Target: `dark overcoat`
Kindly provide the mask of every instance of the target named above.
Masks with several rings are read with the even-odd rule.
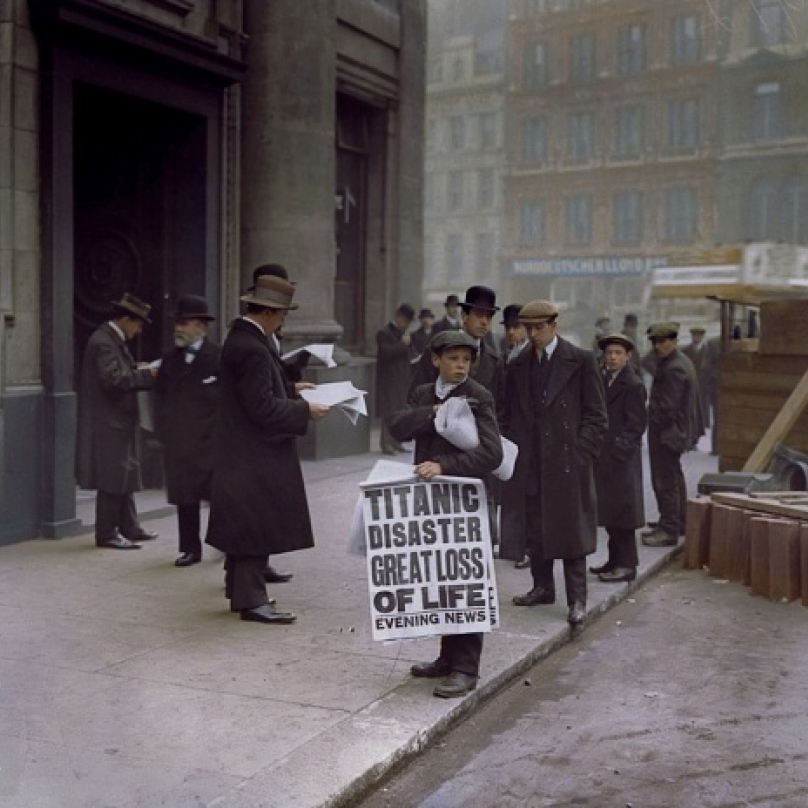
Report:
[[[530,475],[537,473],[540,480],[539,492],[543,524],[542,555],[546,558],[575,558],[592,553],[596,550],[597,506],[593,467],[601,448],[607,425],[604,389],[593,354],[559,338],[550,363],[546,400],[543,405],[534,400],[532,380],[536,354],[532,348],[524,349],[508,369],[506,392],[504,399],[504,434],[518,444],[519,452],[513,478],[509,485],[520,507],[524,508],[530,488]],[[536,419],[533,412],[540,406],[544,408],[541,420],[541,440],[534,433]]]
[[[423,327],[420,327],[411,333],[411,359],[418,359],[427,350],[431,340],[436,333],[434,327],[427,333]]]
[[[162,444],[168,502],[175,504],[189,504],[210,499],[213,459],[213,441],[218,407],[220,346],[205,338],[192,362],[187,363],[185,349],[174,349],[164,355],[155,387],[155,421],[158,438]]]
[[[313,547],[314,541],[305,487],[295,437],[305,435],[310,420],[308,402],[294,398],[277,352],[257,326],[242,318],[234,322],[222,348],[219,377],[219,407],[214,442],[214,471],[207,543],[226,553],[245,556],[273,555]]]
[[[716,372],[716,364],[718,360],[716,343],[712,340],[703,340],[700,346],[690,344],[682,349],[682,353],[691,360],[695,370],[699,386],[701,412],[704,428],[711,427],[710,413],[711,407],[713,382]]]
[[[382,419],[406,405],[411,376],[411,360],[410,346],[402,342],[403,331],[391,322],[377,332],[376,391],[376,405],[377,415]]]
[[[649,430],[658,435],[662,444],[671,451],[681,454],[693,448],[700,437],[704,432],[698,383],[692,362],[677,348],[668,356],[658,361],[649,399]]]
[[[142,485],[137,446],[139,415],[137,392],[152,388],[155,379],[148,368],[138,369],[125,341],[109,323],[104,323],[92,334],[84,351],[79,390],[76,464],[77,480],[80,487],[119,495],[141,490]]]
[[[595,467],[595,474],[598,503],[598,524],[612,528],[635,529],[645,524],[642,467],[642,437],[647,426],[646,389],[643,381],[629,363],[605,389],[608,420],[608,428],[603,446]]]

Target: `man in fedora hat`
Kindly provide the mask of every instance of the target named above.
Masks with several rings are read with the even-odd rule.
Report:
[[[139,419],[137,392],[152,388],[158,371],[144,363],[136,364],[126,344],[137,337],[149,321],[150,305],[127,292],[113,305],[115,313],[111,320],[103,324],[91,335],[83,355],[78,397],[77,480],[81,488],[97,491],[95,537],[97,547],[125,550],[141,548],[138,542],[157,538],[157,533],[144,530],[138,522],[133,493],[142,489],[137,442]]]
[[[550,300],[533,300],[521,309],[519,318],[526,328],[532,346],[522,351],[508,369],[503,418],[504,434],[520,446],[512,482],[525,514],[533,588],[512,600],[517,606],[530,606],[555,603],[554,559],[563,559],[569,624],[578,625],[585,619],[587,590],[585,557],[596,550],[597,512],[593,467],[600,451],[607,425],[604,390],[595,359],[590,351],[580,349],[557,334],[558,309]]]
[[[444,302],[445,314],[443,318],[435,323],[433,330],[433,335],[445,330],[461,330],[462,326],[460,312],[459,297],[455,294],[448,294]]]
[[[590,572],[598,574],[601,581],[614,583],[634,581],[638,559],[635,531],[645,523],[641,440],[647,425],[646,401],[647,395],[643,379],[634,371],[631,360],[634,350],[634,341],[622,334],[611,334],[600,338],[599,346],[603,352],[604,362],[603,379],[606,390],[608,429],[602,450],[595,467],[595,477],[598,506],[598,524],[604,526],[608,535],[608,557],[605,563],[590,568]]]
[[[245,314],[234,321],[222,349],[219,378],[219,412],[214,441],[214,469],[209,526],[206,542],[226,554],[226,596],[230,599],[232,611],[239,612],[242,620],[271,624],[292,623],[296,618],[292,613],[276,610],[267,597],[264,573],[267,556],[312,547],[314,540],[303,478],[295,440],[306,433],[310,421],[324,417],[330,408],[298,398],[293,385],[286,378],[276,346],[269,338],[282,327],[287,311],[298,308],[293,302],[295,286],[281,278],[269,275],[257,278],[254,290],[240,298],[247,305]]]
[[[213,466],[213,435],[217,413],[220,346],[207,338],[207,325],[215,319],[209,312],[206,299],[196,295],[186,295],[178,300],[174,318],[174,348],[163,356],[155,388],[155,420],[158,437],[162,444],[168,501],[176,506],[179,532],[179,556],[174,563],[178,567],[186,567],[201,562],[200,512],[202,500],[209,501]]]

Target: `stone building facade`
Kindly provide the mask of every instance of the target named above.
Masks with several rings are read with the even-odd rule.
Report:
[[[217,338],[238,310],[238,299],[256,265],[272,261],[286,265],[298,286],[299,311],[285,330],[291,348],[306,341],[340,341],[344,375],[361,366],[368,340],[408,287],[421,284],[425,9],[423,0],[217,0],[5,0],[0,3],[0,544],[37,536],[59,537],[77,531],[74,456],[76,405],[75,384],[86,338],[110,314],[109,303],[128,290],[152,303],[154,324],[133,348],[137,359],[153,359],[169,345],[175,299],[186,293],[205,294],[218,318]]]

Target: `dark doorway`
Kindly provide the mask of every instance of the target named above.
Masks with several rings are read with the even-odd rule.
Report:
[[[83,350],[90,335],[110,314],[110,303],[128,290],[151,304],[153,323],[131,349],[136,359],[153,360],[167,347],[171,314],[176,296],[189,292],[204,294],[206,266],[206,118],[79,82],[74,91],[74,377],[79,378]]]

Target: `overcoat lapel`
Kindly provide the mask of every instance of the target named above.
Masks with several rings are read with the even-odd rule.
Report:
[[[557,396],[566,386],[569,379],[579,367],[579,363],[573,355],[572,357],[567,349],[567,343],[560,338],[551,361],[552,368],[548,382],[546,402],[547,407],[551,404]]]

